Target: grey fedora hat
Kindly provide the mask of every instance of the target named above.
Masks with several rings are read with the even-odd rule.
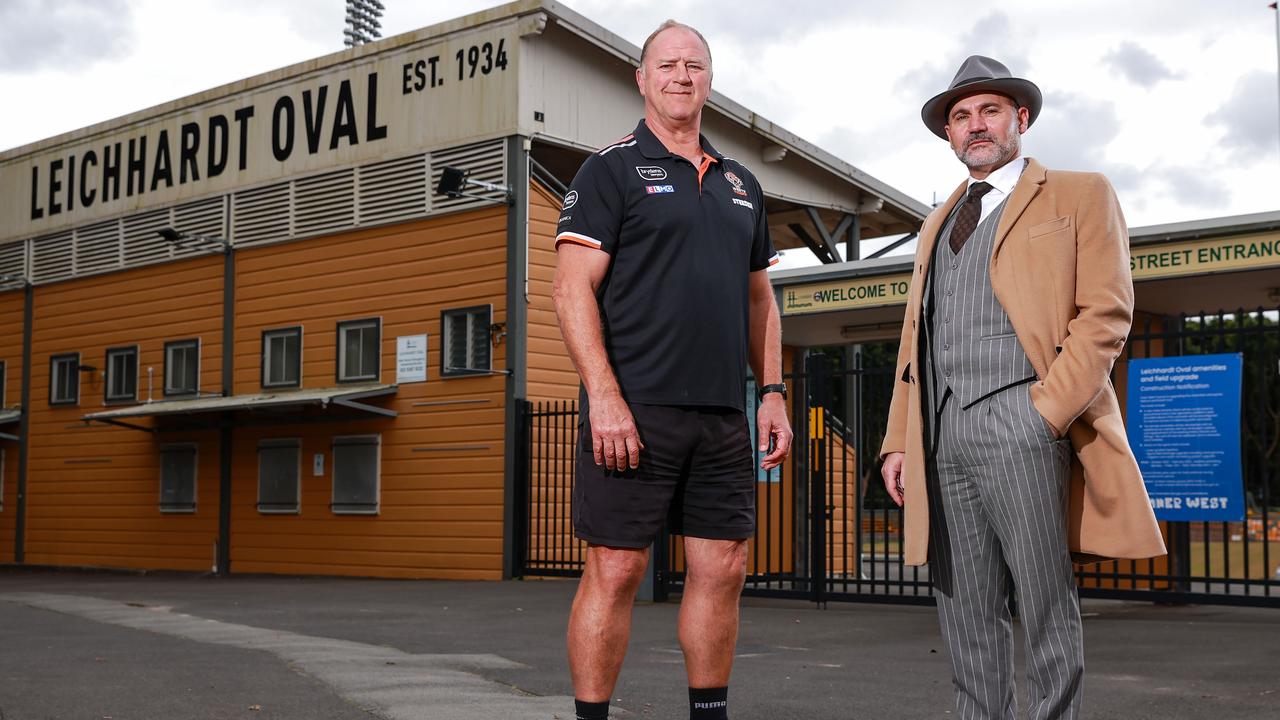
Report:
[[[933,97],[924,104],[921,113],[922,120],[931,132],[945,140],[946,115],[952,103],[966,96],[988,92],[1009,96],[1020,106],[1028,108],[1029,116],[1028,127],[1035,122],[1043,104],[1041,90],[1029,80],[1013,77],[1005,65],[989,57],[974,55],[964,61],[955,76],[949,89]]]

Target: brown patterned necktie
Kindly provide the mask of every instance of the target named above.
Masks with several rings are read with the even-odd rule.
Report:
[[[959,253],[964,244],[974,231],[978,223],[981,212],[981,200],[984,195],[993,189],[993,186],[985,182],[977,182],[970,186],[968,193],[957,215],[949,237],[949,244],[954,253]]]

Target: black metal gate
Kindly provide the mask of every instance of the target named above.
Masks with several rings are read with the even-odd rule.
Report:
[[[905,566],[901,550],[903,515],[882,489],[878,457],[893,386],[897,343],[867,343],[821,352],[812,350],[792,363],[798,370],[787,375],[791,419],[797,442],[785,466],[759,475],[757,487],[757,535],[751,540],[745,594],[814,600],[933,603],[927,568]],[[1082,596],[1179,602],[1280,606],[1280,507],[1272,507],[1280,498],[1280,311],[1259,309],[1168,318],[1148,317],[1137,324],[1112,379],[1123,399],[1128,359],[1241,351],[1245,358],[1242,429],[1245,487],[1249,510],[1245,523],[1163,523],[1170,551],[1168,558],[1080,566],[1077,575]],[[570,506],[578,412],[573,402],[526,404],[523,429],[528,482],[523,574],[571,576],[581,572],[585,547],[572,537]],[[679,538],[666,538],[658,553],[662,590],[678,592],[684,576]]]

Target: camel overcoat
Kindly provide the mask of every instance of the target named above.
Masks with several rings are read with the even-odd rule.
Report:
[[[989,273],[995,294],[1005,310],[1038,378],[1029,389],[1034,406],[1053,427],[1069,435],[1073,454],[1068,524],[1068,546],[1078,561],[1161,556],[1166,550],[1134,456],[1130,448],[1110,372],[1125,344],[1131,325],[1134,300],[1127,228],[1113,190],[1103,175],[1049,170],[1031,158],[1007,201],[997,229]],[[915,566],[928,562],[929,521],[922,417],[919,336],[930,261],[941,225],[967,189],[964,182],[927,217],[920,232],[901,340],[887,430],[881,453],[904,452],[904,562]]]

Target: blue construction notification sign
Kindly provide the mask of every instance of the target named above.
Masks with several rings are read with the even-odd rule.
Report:
[[[1129,360],[1128,379],[1127,432],[1157,518],[1170,521],[1242,521],[1245,517],[1241,456],[1241,430],[1242,354],[1234,353]]]

